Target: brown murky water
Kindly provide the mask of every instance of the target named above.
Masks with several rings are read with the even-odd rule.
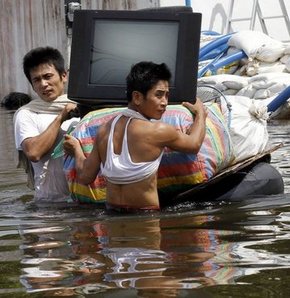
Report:
[[[182,297],[287,297],[290,293],[290,213],[289,131],[290,122],[277,122],[268,124],[272,142],[283,142],[285,146],[272,154],[272,164],[281,171],[285,184],[285,195],[251,199],[245,198],[243,202],[217,204],[210,202],[201,205],[189,204],[159,214],[131,215],[109,215],[101,209],[86,206],[60,205],[36,206],[32,201],[32,193],[26,188],[24,175],[21,169],[16,169],[17,158],[14,146],[12,124],[12,114],[0,108],[0,146],[1,150],[0,167],[0,297]]]

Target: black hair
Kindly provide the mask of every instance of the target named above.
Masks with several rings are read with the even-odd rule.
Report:
[[[131,66],[131,70],[126,79],[127,85],[127,100],[130,102],[132,99],[132,91],[138,91],[145,96],[149,90],[161,80],[167,81],[169,82],[171,78],[171,73],[168,67],[165,63],[158,64],[151,62],[143,61]]]
[[[7,109],[12,110],[17,109],[26,104],[30,102],[32,99],[28,94],[20,92],[10,92],[9,94],[4,97],[3,98],[1,102],[1,107],[5,107]]]
[[[23,68],[25,75],[29,81],[31,83],[32,83],[30,75],[30,71],[34,68],[42,64],[49,64],[53,65],[59,74],[61,76],[65,71],[65,64],[64,59],[62,55],[58,50],[51,47],[39,47],[34,49],[33,49],[26,54],[23,59]]]

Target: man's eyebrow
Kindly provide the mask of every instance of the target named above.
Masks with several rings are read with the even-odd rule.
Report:
[[[46,73],[37,75],[36,75],[32,78],[39,78],[51,75],[53,75],[53,73],[49,72]]]
[[[164,94],[169,93],[169,90],[162,90],[158,89],[158,91],[157,89],[155,93],[158,94]]]
[[[35,76],[31,77],[31,80],[35,80],[40,78],[40,76]]]

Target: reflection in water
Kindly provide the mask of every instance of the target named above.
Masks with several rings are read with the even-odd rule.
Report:
[[[242,297],[270,297],[286,297],[289,292],[290,279],[286,276],[290,273],[290,246],[289,153],[289,122],[269,123],[269,130],[273,143],[283,142],[285,146],[272,154],[272,164],[278,168],[283,175],[286,194],[281,196],[263,197],[230,204],[226,202],[217,204],[210,202],[202,205],[190,204],[170,209],[162,213],[124,216],[107,214],[104,210],[97,207],[87,206],[60,205],[36,206],[32,201],[32,194],[25,186],[26,180],[21,170],[16,170],[17,158],[14,149],[11,127],[6,123],[12,123],[12,115],[0,110],[1,135],[6,137],[0,141],[0,145],[2,154],[8,148],[9,153],[1,156],[0,171],[0,272],[1,294],[24,297],[42,297],[63,296],[86,297],[100,294],[104,297],[171,297],[192,295],[192,291],[199,297]]]
[[[283,147],[272,154],[272,162],[279,170],[283,177],[285,185],[285,193],[290,193],[290,170],[289,161],[290,133],[289,128],[290,124],[290,120],[285,120],[283,121],[274,121],[268,124],[268,130],[272,141],[277,143],[281,142],[285,145]]]
[[[134,218],[113,218],[107,221],[83,222],[73,226],[68,226],[61,231],[55,227],[43,229],[22,229],[23,244],[21,248],[25,254],[22,263],[25,267],[20,281],[31,291],[42,289],[57,289],[61,286],[68,285],[72,288],[87,285],[93,286],[97,290],[105,288],[133,288],[138,289],[157,288],[187,289],[224,282],[233,277],[232,273],[228,274],[212,259],[217,255],[228,254],[230,247],[221,243],[216,232],[212,230],[198,228],[207,221],[207,215],[182,217],[182,228],[175,226],[177,218],[142,218],[138,221]]]
[[[285,212],[281,215],[276,211],[253,211],[254,203],[247,205],[240,204],[239,208],[226,206],[221,210],[216,209],[208,214],[185,213],[180,216],[169,214],[157,217],[115,217],[100,221],[90,220],[72,224],[65,222],[63,227],[54,226],[43,228],[23,228],[21,232],[23,243],[21,247],[24,255],[22,260],[23,272],[21,276],[21,282],[29,292],[48,290],[59,295],[67,295],[68,290],[74,292],[86,292],[95,293],[108,289],[134,289],[143,291],[147,289],[169,289],[173,291],[195,289],[207,286],[232,284],[239,283],[239,278],[248,275],[257,274],[263,269],[290,268],[289,263],[285,260],[285,256],[277,251],[271,251],[271,246],[275,247],[275,243],[289,238],[289,234],[285,233],[284,226],[290,219]]]

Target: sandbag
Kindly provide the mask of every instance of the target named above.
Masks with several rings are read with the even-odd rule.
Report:
[[[275,62],[285,54],[285,44],[279,41],[273,39],[267,35],[261,32],[248,30],[244,30],[236,33],[232,35],[228,41],[228,45],[244,51],[249,58],[255,58],[261,61],[270,62]]]
[[[233,151],[230,136],[222,113],[218,103],[209,103],[208,107],[209,113],[206,122],[206,134],[205,139],[198,154],[186,154],[173,151],[167,148],[164,153],[158,172],[158,188],[159,192],[168,193],[168,197],[174,191],[184,191],[196,184],[205,182],[223,169],[231,164],[233,159]],[[74,199],[81,203],[101,203],[105,201],[106,197],[106,183],[105,178],[100,175],[89,185],[84,185],[77,182],[74,157],[66,156],[64,162],[64,170],[72,197]],[[117,115],[122,108],[110,108],[93,111],[86,115],[77,125],[72,134],[75,137],[80,140],[83,151],[86,156],[91,152],[96,134],[100,125],[108,121]],[[193,116],[187,109],[180,105],[169,105],[161,120],[172,125],[173,125],[179,130],[186,132],[192,124],[193,120]]]
[[[290,43],[286,44],[285,47],[284,54],[286,55],[290,55]]]
[[[268,143],[269,137],[267,129],[267,120],[269,116],[267,112],[267,107],[263,103],[244,96],[227,96],[227,101],[231,104],[231,108],[230,112],[226,111],[225,114],[226,119],[229,119],[230,134],[234,151],[235,159],[235,163],[256,155],[265,151]]]
[[[223,92],[224,91],[228,89],[230,89],[239,90],[248,85],[248,79],[249,78],[240,76],[227,74],[223,74],[219,75],[214,75],[206,77],[202,77],[198,79],[198,82],[199,86],[207,85],[211,85],[216,88]]]
[[[285,67],[288,72],[290,72],[290,57],[289,57],[285,64]]]

